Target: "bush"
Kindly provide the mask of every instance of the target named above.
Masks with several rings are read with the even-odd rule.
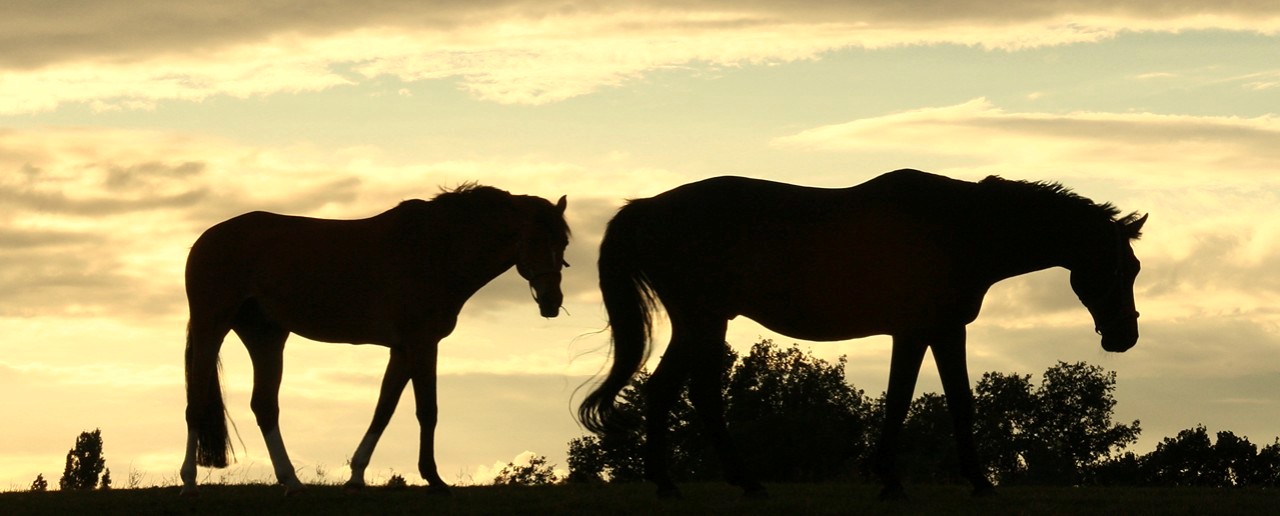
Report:
[[[31,483],[30,491],[35,492],[46,492],[48,487],[48,483],[43,477],[42,473],[37,475],[36,479]]]
[[[504,467],[494,479],[494,485],[516,485],[525,486],[548,485],[559,483],[560,480],[554,471],[554,465],[548,465],[545,456],[530,457],[528,464],[519,466],[511,463]]]

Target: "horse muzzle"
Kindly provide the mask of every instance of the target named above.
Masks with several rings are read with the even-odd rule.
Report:
[[[559,315],[563,301],[563,294],[559,286],[559,274],[548,274],[534,278],[530,283],[534,298],[539,307],[540,315],[546,318],[554,318]]]
[[[539,310],[542,317],[549,318],[554,318],[558,316],[562,305],[563,297],[561,293],[557,290],[553,295],[539,295],[538,300]]]
[[[1137,320],[1128,321],[1100,331],[1101,337],[1101,345],[1103,349],[1109,352],[1123,352],[1132,348],[1137,342],[1139,335],[1137,325]]]

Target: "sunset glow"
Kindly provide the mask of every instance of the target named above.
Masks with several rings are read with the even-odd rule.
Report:
[[[215,5],[109,0],[72,8],[49,2],[12,2],[0,17],[0,394],[0,489],[24,489],[39,474],[55,479],[78,432],[101,427],[107,463],[118,483],[132,469],[148,484],[175,484],[185,436],[182,355],[186,317],[182,270],[191,243],[208,226],[252,209],[329,218],[360,218],[471,180],[552,200],[566,194],[572,235],[563,287],[569,316],[541,319],[526,284],[512,270],[483,289],[465,308],[456,332],[442,343],[437,461],[448,483],[485,483],[501,465],[532,452],[564,467],[566,443],[583,432],[572,417],[582,385],[606,363],[608,334],[596,282],[596,250],[605,224],[622,202],[716,175],[740,175],[821,187],[848,187],[895,168],[915,168],[971,181],[987,176],[1061,182],[1085,197],[1151,215],[1135,251],[1143,263],[1136,290],[1142,336],[1136,348],[1121,355],[1105,354],[1062,269],[1041,272],[997,284],[969,332],[970,376],[992,371],[1038,374],[1057,361],[1087,361],[1118,372],[1117,419],[1142,421],[1138,452],[1199,423],[1268,444],[1280,434],[1280,8],[1274,1],[1218,2],[1123,0],[1015,4],[985,0],[957,2],[726,2],[497,2],[381,0],[351,3],[233,1]],[[371,416],[388,351],[381,347],[317,344],[293,336],[286,352],[280,428],[303,480],[338,481]],[[252,373],[244,347],[231,335],[222,350],[228,408],[239,429],[236,466],[210,478],[269,479],[269,459],[248,404]],[[886,337],[800,345],[827,359],[848,355],[848,380],[873,396],[885,389],[890,351]],[[397,473],[417,482],[417,423],[408,393],[372,459],[371,484]],[[764,337],[784,346],[796,341],[739,318],[730,325],[729,342],[740,351]],[[940,390],[932,364],[925,364],[916,393]]]

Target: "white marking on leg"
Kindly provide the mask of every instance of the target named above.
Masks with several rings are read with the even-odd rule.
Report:
[[[195,458],[198,438],[194,429],[188,428],[185,457],[180,470],[180,477],[183,484],[181,492],[181,496],[193,496],[198,494],[198,489],[196,485],[197,467]]]
[[[366,433],[351,459],[351,477],[347,484],[350,487],[359,487],[365,485],[364,474],[381,435],[381,431],[373,431],[372,429]]]
[[[304,487],[297,477],[293,466],[289,458],[278,427],[264,433],[264,438],[272,464],[279,482],[286,487],[288,492],[300,491]]]

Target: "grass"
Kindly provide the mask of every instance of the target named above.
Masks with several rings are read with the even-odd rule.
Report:
[[[350,495],[337,486],[315,486],[302,495],[285,498],[281,487],[262,485],[204,485],[199,499],[180,498],[177,486],[92,492],[0,493],[0,515],[130,514],[230,514],[240,516],[263,514],[377,514],[381,515],[408,514],[601,514],[612,516],[635,514],[846,514],[897,515],[934,514],[1012,515],[1101,514],[1108,516],[1129,515],[1280,514],[1280,490],[1191,488],[1083,488],[1027,487],[1005,488],[995,497],[976,499],[969,496],[966,488],[954,486],[909,485],[909,499],[890,502],[878,502],[876,486],[844,484],[772,484],[769,499],[744,499],[737,489],[718,483],[684,484],[682,499],[657,499],[650,485],[575,485],[536,487],[479,486],[454,488],[452,496],[433,496],[420,487],[395,490],[372,488]]]

